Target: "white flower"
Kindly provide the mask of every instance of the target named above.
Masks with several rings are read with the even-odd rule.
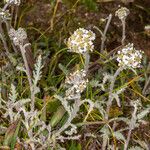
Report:
[[[94,34],[91,30],[87,30],[83,28],[78,28],[80,29],[77,29],[69,39],[68,38],[67,45],[68,47],[70,52],[73,52],[83,54],[88,51],[93,51],[94,47],[93,42],[94,39],[95,41],[95,32]]]
[[[0,19],[3,21],[10,20],[10,16],[12,15],[10,15],[8,10],[4,10],[0,8]]]
[[[17,5],[19,6],[21,2],[21,0],[5,0],[6,3]]]
[[[119,63],[118,65],[121,66],[135,68],[139,68],[140,66],[143,52],[140,50],[136,50],[133,46],[133,44],[130,44],[130,43],[124,47],[121,51],[118,51],[118,55],[117,60]]]
[[[9,36],[15,45],[18,46],[21,44],[21,46],[26,38],[27,40],[27,35],[24,29],[22,28],[18,28],[20,29],[16,30],[12,28],[11,28],[9,32]]]
[[[69,85],[68,91],[67,89],[66,92],[66,98],[69,99],[75,99],[79,97],[80,97],[80,95],[84,90],[86,87],[86,83],[87,85],[88,80],[85,79],[86,75],[86,72],[83,70],[80,71],[78,70],[73,73],[71,73],[67,78],[66,76],[65,84]]]
[[[116,17],[117,15],[120,20],[126,19],[126,18],[129,14],[130,13],[129,9],[126,8],[126,7],[122,7],[115,12]]]

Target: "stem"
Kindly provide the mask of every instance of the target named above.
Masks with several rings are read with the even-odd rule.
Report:
[[[15,28],[17,24],[18,12],[19,10],[17,5],[15,12],[14,25]]]
[[[4,46],[4,50],[5,49],[8,56],[10,56],[10,55],[6,41],[6,40],[4,36],[4,32],[2,28],[2,22],[0,20],[0,39],[1,39]]]
[[[89,53],[87,51],[84,56],[85,58],[85,64],[84,69],[87,73],[89,67],[90,57]]]
[[[32,78],[30,74],[30,70],[27,60],[25,53],[26,51],[25,50],[25,46],[20,45],[20,48],[21,52],[24,62],[26,70],[26,72],[29,84],[30,88],[31,96],[31,111],[34,111],[34,109],[35,97],[32,83]]]
[[[107,24],[106,25],[102,36],[101,47],[101,53],[103,53],[104,49],[104,44],[106,40],[106,34],[109,26],[112,18],[112,14],[110,14],[108,18]]]
[[[132,129],[130,129],[128,133],[127,139],[125,143],[124,150],[127,150],[129,142],[131,135]]]
[[[106,116],[106,121],[108,119],[110,108],[112,104],[113,97],[112,96],[114,87],[115,81],[117,77],[124,68],[124,66],[123,68],[122,66],[118,68],[111,80],[111,82],[109,92],[109,98],[108,99],[106,113],[107,111]]]
[[[125,43],[125,39],[126,37],[125,33],[126,27],[126,23],[125,19],[123,19],[121,20],[122,24],[122,45],[126,44]]]
[[[8,4],[7,2],[3,8],[3,11],[5,11],[9,5],[11,3],[8,2]]]
[[[144,95],[146,94],[146,90],[147,90],[150,83],[150,75],[144,86],[144,88],[142,92],[143,96]],[[150,62],[147,68],[147,72],[150,68]]]
[[[108,139],[107,141],[106,137],[103,137],[102,150],[106,150],[107,143]]]
[[[60,1],[61,0],[57,0],[56,2],[56,6],[55,4],[53,15],[52,18],[50,22],[51,22],[51,30],[53,30],[54,26],[54,19],[57,11],[58,5]]]
[[[144,88],[142,92],[144,96],[146,93],[146,91],[150,83],[150,76],[145,84]]]
[[[132,115],[131,121],[130,122],[128,136],[127,134],[127,139],[125,143],[124,150],[127,150],[129,143],[131,135],[132,130],[134,129],[134,125],[136,120],[137,106],[136,104],[134,107],[134,111]]]

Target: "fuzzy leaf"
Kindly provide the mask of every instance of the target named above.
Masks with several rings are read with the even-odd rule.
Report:
[[[21,121],[20,119],[17,123],[17,126],[14,134],[11,141],[11,150],[14,150],[17,139],[17,138],[19,131],[21,123]]]
[[[36,64],[35,65],[35,69],[33,73],[33,78],[34,88],[35,88],[38,82],[41,78],[41,75],[42,71],[41,73],[42,68],[43,68],[41,55],[40,55],[37,60]]]
[[[12,124],[11,125],[7,130],[5,136],[4,142],[4,146],[8,146],[11,145],[11,150],[13,148],[16,141],[17,136],[19,131],[21,121],[20,123],[20,119],[19,121],[16,121]]]
[[[137,117],[139,120],[143,118],[150,112],[150,108],[148,108],[142,111],[142,112],[137,115]]]
[[[124,135],[120,132],[116,131],[115,133],[114,131],[114,136],[115,136],[117,140],[121,140],[125,141],[125,139]]]
[[[23,72],[26,72],[25,68],[21,66],[17,66],[16,69]]]
[[[93,87],[99,87],[100,85],[98,80],[92,80],[88,83]]]
[[[13,101],[14,103],[16,101],[17,97],[16,87],[12,84],[11,85],[11,93],[9,95],[9,99]]]
[[[66,76],[68,73],[68,69],[67,71],[66,67],[61,64],[59,64],[59,68]]]

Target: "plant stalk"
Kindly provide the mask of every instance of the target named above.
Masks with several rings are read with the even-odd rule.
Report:
[[[125,36],[126,28],[126,23],[125,19],[123,19],[121,20],[122,24],[122,42],[121,40],[122,44],[123,46],[125,43],[126,34]]]
[[[31,111],[34,111],[34,107],[35,103],[34,105],[35,101],[35,97],[32,83],[32,78],[30,72],[30,70],[27,60],[25,53],[26,51],[25,50],[25,46],[20,45],[20,48],[21,52],[24,62],[26,70],[26,72],[29,84],[30,88],[31,96]]]
[[[109,90],[109,98],[108,99],[106,113],[107,111],[106,115],[107,114],[105,119],[108,120],[110,108],[112,104],[113,97],[112,96],[115,82],[117,77],[124,68],[124,66],[123,68],[122,66],[118,68],[111,80],[111,82]]]
[[[104,31],[102,35],[102,36],[101,40],[102,38],[101,45],[101,52],[102,54],[104,50],[104,46],[106,39],[106,34],[109,26],[112,18],[112,14],[110,14],[108,18],[108,20],[105,27]]]

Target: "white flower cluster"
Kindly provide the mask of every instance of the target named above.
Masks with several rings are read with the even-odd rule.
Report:
[[[69,85],[69,89],[67,90],[66,91],[66,95],[65,95],[67,99],[75,99],[79,97],[80,97],[80,95],[84,90],[86,87],[86,85],[88,81],[88,78],[87,80],[85,79],[86,75],[86,72],[83,70],[80,71],[78,70],[73,73],[71,73],[67,78],[66,76],[65,84]]]
[[[6,3],[17,5],[19,6],[21,2],[21,0],[5,0]]]
[[[4,10],[0,8],[0,20],[4,21],[9,20],[11,15],[10,15],[8,10]]]
[[[9,32],[9,36],[11,39],[12,41],[13,39],[13,43],[17,46],[22,45],[25,39],[27,39],[27,35],[26,31],[22,28],[20,28],[17,30],[16,30],[12,28],[11,28]]]
[[[143,52],[140,50],[136,50],[133,45],[133,42],[131,45],[130,43],[124,47],[121,51],[118,51],[118,54],[117,61],[120,63],[117,65],[122,66],[134,68],[139,68],[141,63],[142,57]]]
[[[122,7],[115,12],[116,17],[117,15],[119,19],[122,20],[126,19],[126,18],[129,14],[130,13],[129,9],[126,8],[126,7]]]
[[[94,47],[93,42],[94,39],[95,41],[95,32],[94,34],[91,30],[87,30],[83,28],[80,28],[78,29],[73,33],[69,39],[68,38],[67,45],[68,47],[70,52],[73,52],[83,54],[88,51],[93,51]]]

